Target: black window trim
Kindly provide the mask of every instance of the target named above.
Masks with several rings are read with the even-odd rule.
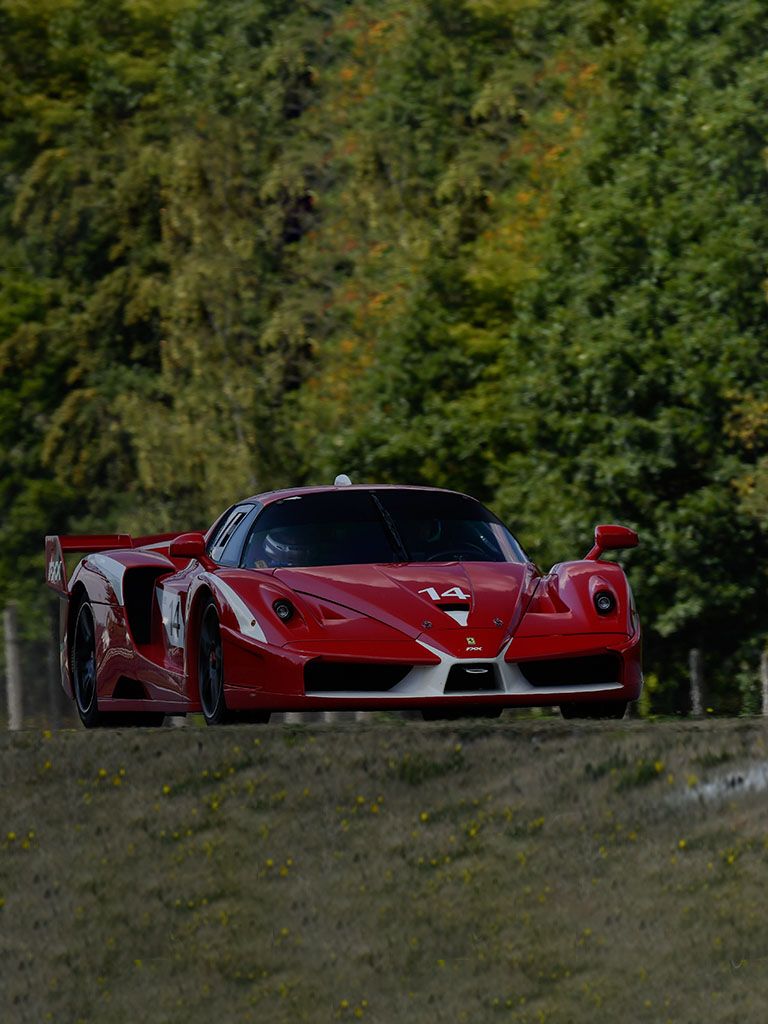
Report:
[[[253,523],[265,506],[258,501],[250,500],[237,503],[229,508],[222,518],[221,527],[216,532],[207,546],[208,555],[221,567],[236,568],[240,566],[246,540],[250,534]],[[233,538],[242,528],[245,532],[240,547],[235,558],[226,562],[220,561]],[[239,519],[233,520],[233,513],[244,508],[244,514]],[[220,539],[231,523],[231,528],[222,546]],[[213,552],[217,547],[222,547],[218,557],[214,557]]]

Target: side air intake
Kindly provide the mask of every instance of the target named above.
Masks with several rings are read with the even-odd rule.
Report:
[[[113,699],[140,700],[147,700],[147,693],[142,683],[137,680],[122,676],[119,679],[112,694]]]

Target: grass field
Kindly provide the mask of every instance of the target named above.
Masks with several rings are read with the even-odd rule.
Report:
[[[123,731],[2,734],[0,745],[0,1022],[289,1022],[300,1021],[441,1022],[761,1022],[768,1002],[768,855],[767,724],[758,719],[664,722],[567,723],[551,718],[436,724],[373,717],[369,723]]]

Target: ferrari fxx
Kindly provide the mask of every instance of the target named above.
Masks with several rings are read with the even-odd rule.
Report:
[[[423,487],[349,485],[346,479],[332,486],[275,491],[248,498],[225,511],[207,531],[133,538],[125,534],[46,537],[46,581],[60,596],[62,682],[86,727],[115,724],[160,724],[165,716],[202,712],[209,725],[239,718],[266,721],[272,712],[345,710],[418,709],[427,717],[497,716],[507,707],[558,706],[565,717],[620,717],[641,691],[641,631],[631,589],[620,565],[600,558],[605,551],[636,546],[637,534],[622,526],[597,525],[594,545],[583,559],[559,563],[543,574],[500,520],[473,498],[456,492]]]

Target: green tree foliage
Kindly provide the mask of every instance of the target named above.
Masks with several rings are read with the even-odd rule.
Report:
[[[361,479],[422,481],[476,492],[504,515],[542,565],[586,551],[595,520],[619,520],[639,528],[644,545],[627,559],[647,627],[649,664],[661,681],[656,706],[672,708],[690,645],[707,650],[727,707],[762,641],[768,516],[768,389],[765,382],[768,84],[765,14],[757,0],[351,0],[121,0],[0,0],[2,130],[0,134],[0,425],[0,597],[32,591],[41,533],[69,528],[157,529],[205,525],[230,499],[283,482],[323,482],[342,469]]]
[[[385,325],[369,317],[360,330],[373,354],[354,378],[355,406],[325,406],[325,472],[341,460],[353,473],[459,484],[494,501],[544,563],[584,550],[594,519],[620,519],[639,528],[645,544],[630,560],[649,628],[650,656],[669,683],[684,679],[687,648],[702,645],[721,666],[747,636],[763,630],[766,546],[751,517],[765,462],[758,462],[751,506],[738,503],[739,451],[731,434],[742,389],[761,379],[766,317],[764,286],[766,93],[765,34],[759,4],[583,5],[580,18],[558,24],[549,5],[529,5],[513,22],[522,62],[501,61],[479,72],[467,110],[476,118],[465,137],[458,131],[427,185],[434,215],[422,232],[422,262],[402,272],[402,288],[412,302]],[[344,381],[355,368],[326,347],[327,373]],[[301,400],[319,403],[327,392],[316,372]],[[450,235],[440,207],[447,197],[452,224],[470,225]],[[494,7],[491,24],[500,49],[504,22]],[[436,24],[422,36],[449,52]]]

